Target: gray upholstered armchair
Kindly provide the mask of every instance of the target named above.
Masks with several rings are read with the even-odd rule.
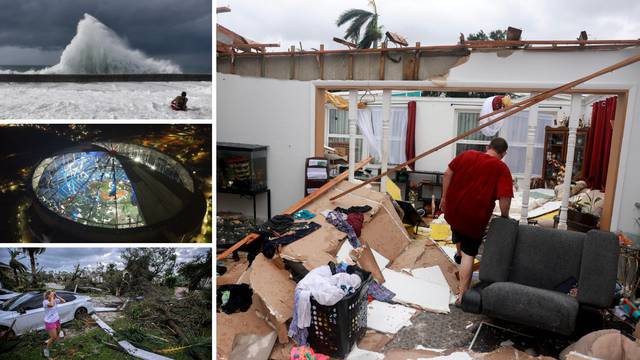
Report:
[[[571,231],[563,231],[519,224],[514,219],[496,218],[491,222],[484,247],[479,276],[481,282],[465,293],[461,302],[464,311],[477,313],[566,335],[574,332],[579,306],[584,305],[600,308],[612,306],[616,280],[619,246],[616,236],[609,232],[592,230],[585,234]],[[577,282],[577,297],[570,296],[564,292],[571,282]]]

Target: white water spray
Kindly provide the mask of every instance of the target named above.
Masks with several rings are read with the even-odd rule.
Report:
[[[36,72],[42,74],[129,74],[152,73],[181,73],[180,67],[167,60],[160,60],[148,57],[139,50],[131,49],[123,39],[119,37],[116,33],[91,15],[85,13],[77,27],[77,33],[64,50],[58,64]]]

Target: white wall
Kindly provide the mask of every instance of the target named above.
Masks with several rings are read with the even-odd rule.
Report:
[[[268,145],[268,185],[271,190],[272,206],[272,216],[278,214],[299,200],[304,196],[304,160],[311,155],[311,126],[313,119],[310,115],[312,110],[311,86],[309,82],[275,80],[271,79],[248,78],[232,75],[217,73],[217,92],[217,141]],[[217,194],[217,211],[238,211],[252,217],[252,202],[237,195]],[[257,204],[258,218],[266,219],[266,195],[259,195]]]

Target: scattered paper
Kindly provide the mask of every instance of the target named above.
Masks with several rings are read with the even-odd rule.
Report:
[[[383,269],[383,275],[386,280],[385,285],[388,289],[395,293],[394,301],[418,306],[423,309],[430,311],[442,313],[449,313],[449,309],[450,291],[448,286],[437,285],[409,275],[388,269]]]
[[[383,360],[385,356],[381,353],[374,352],[366,350],[360,349],[355,345],[352,350],[347,356],[344,360]]]
[[[396,305],[374,300],[368,305],[367,314],[367,327],[374,330],[385,333],[395,334],[404,327],[412,325],[410,319],[417,311],[417,310],[401,305]]]

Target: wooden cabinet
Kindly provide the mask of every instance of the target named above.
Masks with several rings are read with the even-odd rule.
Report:
[[[568,139],[568,127],[551,127],[547,126],[545,129],[545,136],[542,169],[543,178],[547,184],[554,184],[557,177],[557,169],[551,165],[552,160],[556,160],[565,166],[566,162]],[[573,170],[572,179],[580,176],[584,162],[585,151],[587,143],[589,128],[578,128],[576,134],[576,140],[574,156]]]

